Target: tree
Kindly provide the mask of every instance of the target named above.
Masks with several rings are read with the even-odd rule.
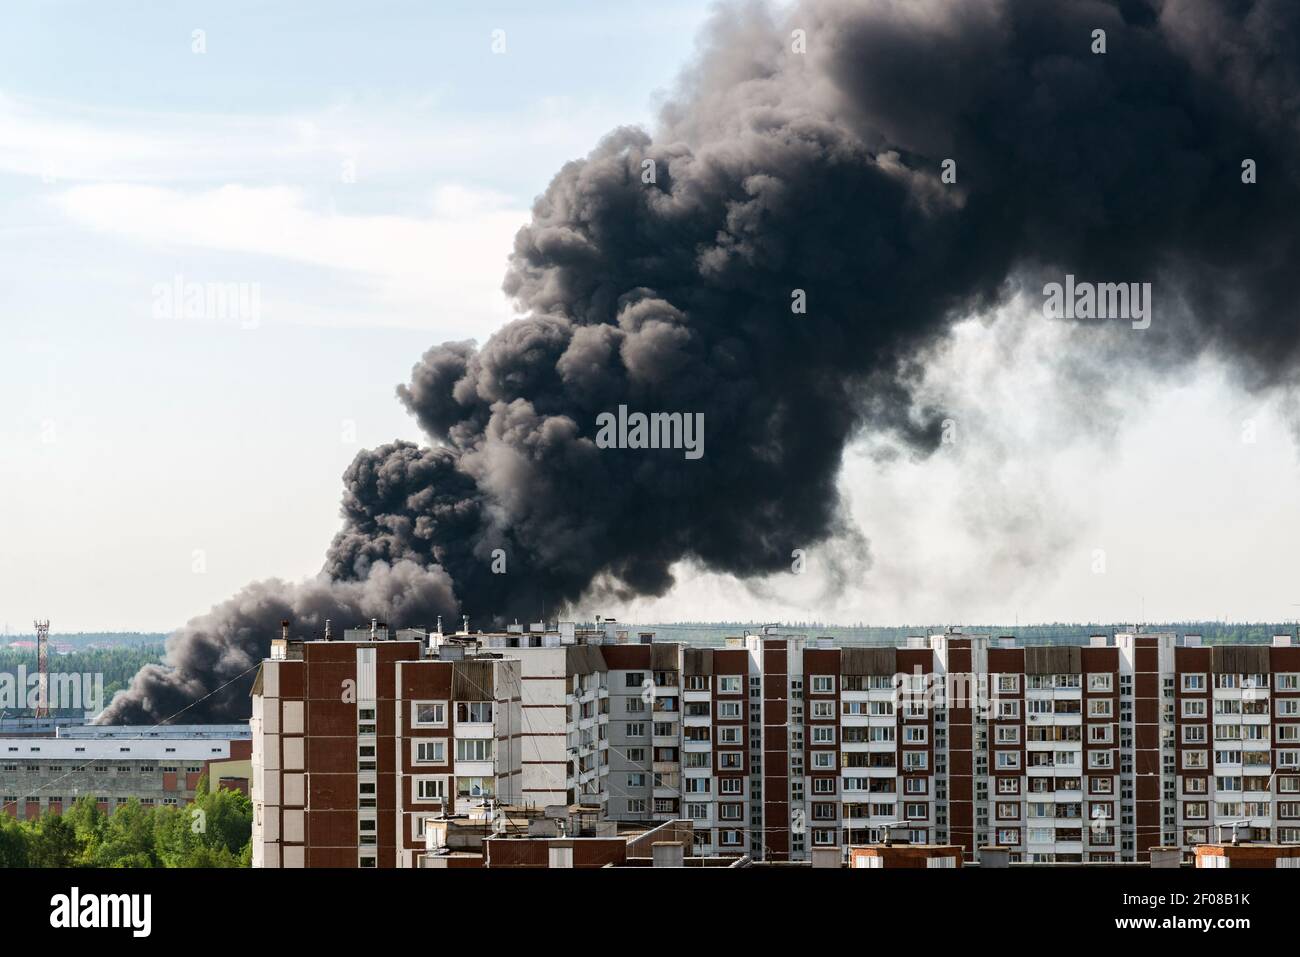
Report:
[[[145,808],[134,798],[125,805],[119,806],[101,830],[98,842],[94,846],[86,848],[87,859],[96,866],[109,867],[129,866],[134,867],[152,867],[158,864],[154,850],[154,821],[152,809]]]
[[[223,789],[210,791],[202,781],[190,806],[145,806],[135,799],[119,806],[110,817],[99,809],[93,797],[83,795],[63,815],[48,813],[37,820],[19,821],[0,814],[0,867],[224,867],[248,867],[251,863],[252,802],[240,792]]]
[[[0,814],[0,867],[28,867],[28,835],[25,828],[18,822],[6,814]]]
[[[28,852],[28,861],[31,867],[64,868],[75,866],[80,862],[80,848],[76,830],[63,816],[55,814],[47,814],[37,820],[31,828]]]

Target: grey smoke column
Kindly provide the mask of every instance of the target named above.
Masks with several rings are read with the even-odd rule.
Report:
[[[304,586],[257,585],[187,626],[169,644],[171,669],[147,669],[110,709],[109,720],[158,718],[227,682],[261,657],[282,616],[304,629],[378,616],[409,624],[464,611],[479,620],[535,617],[596,587],[627,595],[664,594],[679,559],[742,577],[788,570],[792,553],[847,530],[835,484],[846,444],[862,430],[893,432],[922,455],[936,445],[942,414],[912,401],[917,356],[959,317],[998,304],[1019,287],[1067,273],[1096,282],[1152,281],[1156,292],[1153,328],[1133,335],[1133,353],[1152,363],[1178,362],[1209,349],[1233,359],[1251,387],[1279,384],[1295,366],[1298,330],[1293,282],[1300,194],[1293,161],[1300,116],[1300,5],[1283,2],[1179,4],[956,0],[899,4],[808,3],[779,23],[759,5],[724,10],[654,133],[621,128],[557,174],[519,233],[504,286],[524,314],[483,344],[449,343],[429,349],[398,394],[436,444],[426,449],[403,441],[361,453],[345,473],[344,519],[319,580]],[[596,449],[596,416],[623,403],[633,410],[704,413],[706,455],[695,462],[678,452]],[[246,714],[247,676],[186,714],[191,720]],[[1256,160],[1259,183],[1241,183],[1242,159]],[[939,181],[944,159],[957,162],[957,183]],[[791,313],[793,290],[806,291],[807,314]],[[1107,53],[1091,52],[1093,30],[1106,30]],[[505,551],[507,574],[492,574],[493,550]],[[807,53],[792,51],[794,29],[805,30]]]

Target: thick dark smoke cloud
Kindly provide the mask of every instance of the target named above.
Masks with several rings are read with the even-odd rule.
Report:
[[[723,9],[653,134],[621,128],[556,175],[518,235],[504,287],[523,314],[481,346],[452,342],[429,349],[398,394],[431,438],[432,448],[400,442],[361,453],[345,473],[344,526],[331,545],[321,579],[304,585],[258,584],[184,628],[169,644],[171,669],[148,669],[110,709],[109,720],[160,718],[253,666],[284,616],[300,631],[376,617],[413,625],[464,612],[478,620],[531,619],[601,588],[623,595],[663,595],[679,560],[744,578],[790,569],[791,553],[847,532],[836,484],[845,445],[865,430],[894,433],[923,456],[938,441],[943,411],[916,407],[916,358],[958,318],[1002,302],[1013,290],[1070,272],[1089,282],[1153,282],[1153,326],[1132,333],[1134,353],[1161,365],[1212,350],[1231,359],[1251,386],[1279,384],[1295,366],[1298,338],[1294,285],[1300,192],[1293,159],[1300,116],[1300,6],[1290,2],[917,2],[809,3],[778,19],[757,5]],[[598,450],[596,417],[623,404],[633,411],[703,412],[706,453],[693,462],[676,450]],[[247,677],[187,712],[191,719],[246,714]],[[1241,183],[1244,158],[1258,163],[1258,184]],[[940,182],[943,160],[957,161],[957,183]],[[807,314],[792,313],[792,291],[805,290]],[[1107,53],[1092,53],[1093,30],[1105,29]],[[794,29],[806,31],[806,54],[792,51]],[[504,551],[507,573],[493,574],[494,549]]]

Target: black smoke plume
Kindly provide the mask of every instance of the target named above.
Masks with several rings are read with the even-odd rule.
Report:
[[[746,578],[790,569],[791,553],[847,531],[836,483],[846,444],[865,431],[894,433],[923,456],[938,442],[942,413],[913,401],[917,356],[962,318],[1067,272],[1093,282],[1152,282],[1153,326],[1131,333],[1134,353],[1161,365],[1211,350],[1234,361],[1246,385],[1263,389],[1284,381],[1296,361],[1297,168],[1294,161],[1300,111],[1300,5],[1286,0],[1169,3],[1017,0],[806,4],[779,16],[758,5],[722,8],[652,134],[622,127],[556,175],[518,235],[504,286],[522,315],[483,344],[449,343],[430,348],[398,395],[431,438],[429,448],[398,442],[361,453],[345,472],[344,521],[317,581],[255,584],[171,637],[166,667],[146,669],[110,706],[106,721],[158,720],[189,704],[188,721],[246,715],[249,670],[287,617],[300,632],[377,617],[413,625],[464,612],[482,621],[535,618],[601,588],[622,596],[664,594],[679,561]],[[597,416],[624,404],[632,411],[704,413],[706,454],[596,448]],[[1258,183],[1242,183],[1245,159],[1255,161]],[[944,160],[956,161],[956,183],[941,181]],[[791,310],[800,289],[807,313]]]

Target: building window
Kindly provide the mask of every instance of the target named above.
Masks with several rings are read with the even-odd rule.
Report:
[[[903,771],[918,771],[928,769],[928,753],[923,751],[903,751]]]
[[[414,750],[413,762],[419,764],[446,764],[446,739],[429,739],[413,741]],[[372,754],[375,749],[369,748]]]
[[[811,767],[818,770],[835,770],[835,752],[829,751],[816,751],[811,753],[812,762]]]
[[[1186,673],[1181,676],[1182,680],[1182,690],[1185,692],[1195,692],[1204,691],[1206,687],[1206,674],[1198,674]]]
[[[456,702],[456,718],[458,722],[469,723],[490,723],[493,719],[493,702]]]
[[[1088,703],[1088,715],[1093,718],[1100,717],[1108,718],[1112,716],[1112,701],[1109,699],[1090,699]]]
[[[1092,750],[1088,752],[1088,767],[1091,769],[1109,769],[1113,767],[1113,752],[1108,750]]]
[[[456,761],[490,761],[493,757],[493,747],[494,743],[492,739],[458,738],[456,742]]]
[[[833,676],[823,675],[813,675],[812,680],[811,693],[820,694],[827,694],[834,693],[835,687]]]
[[[413,701],[412,706],[412,725],[416,727],[447,727],[446,701]]]
[[[741,691],[741,680],[740,676],[734,675],[722,675],[718,677],[718,694],[739,694]]]

